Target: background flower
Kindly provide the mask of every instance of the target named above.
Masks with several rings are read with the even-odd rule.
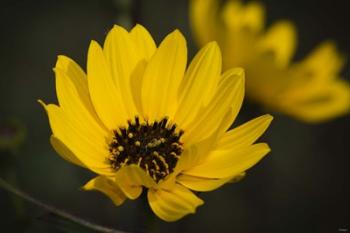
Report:
[[[282,20],[272,24],[269,28],[265,29],[265,8],[260,2],[252,2],[244,3],[238,0],[223,1],[217,0],[192,0],[190,10],[191,25],[198,43],[202,44],[212,40],[217,40],[223,49],[223,62],[226,69],[232,66],[241,66],[247,69],[247,95],[255,101],[271,109],[285,113],[304,121],[315,123],[327,120],[348,113],[350,108],[350,86],[344,81],[340,79],[340,73],[344,63],[343,57],[337,50],[333,42],[324,42],[316,48],[305,58],[298,62],[292,63],[297,43],[297,35],[295,26],[289,21]]]

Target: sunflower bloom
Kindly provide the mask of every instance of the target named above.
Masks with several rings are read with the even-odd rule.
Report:
[[[295,63],[291,62],[296,46],[296,33],[293,24],[287,21],[279,21],[266,30],[264,28],[264,7],[256,2],[244,4],[237,0],[228,0],[222,5],[220,0],[191,0],[190,13],[192,27],[198,44],[203,45],[208,42],[214,40],[218,41],[219,45],[223,50],[223,70],[237,66],[244,67],[247,75],[246,86],[247,97],[273,110],[289,115],[305,122],[316,123],[327,120],[348,113],[350,108],[350,89],[349,84],[339,78],[339,74],[344,64],[344,60],[337,50],[333,42],[329,41],[322,43],[303,60]]]
[[[200,50],[186,70],[187,60],[186,41],[178,29],[171,33],[156,47],[154,40],[144,27],[137,25],[129,32],[118,26],[114,26],[107,36],[102,49],[97,42],[92,41],[89,48],[87,62],[87,75],[71,58],[59,56],[54,70],[56,75],[56,89],[59,105],[42,103],[47,112],[52,131],[51,142],[56,151],[65,159],[75,164],[93,171],[97,176],[84,185],[83,190],[97,190],[107,195],[116,205],[120,205],[127,199],[133,200],[139,197],[143,190],[147,190],[148,202],[155,214],[165,221],[175,221],[194,211],[204,202],[191,191],[211,191],[241,175],[266,155],[270,150],[266,143],[253,144],[267,128],[273,118],[269,115],[261,116],[234,129],[227,131],[239,112],[244,94],[244,71],[239,68],[230,69],[221,75],[221,55],[218,45],[212,41]]]

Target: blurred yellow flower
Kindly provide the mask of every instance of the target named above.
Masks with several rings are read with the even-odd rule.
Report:
[[[186,71],[187,57],[186,41],[180,32],[176,30],[168,35],[157,48],[152,37],[144,27],[137,25],[129,32],[116,25],[107,35],[103,48],[95,41],[91,42],[88,53],[87,66],[87,74],[72,60],[64,56],[59,56],[55,67],[56,81],[56,89],[59,105],[42,103],[47,112],[52,131],[51,142],[56,151],[66,160],[95,172],[98,176],[90,181],[84,186],[84,190],[98,190],[109,196],[116,205],[120,205],[127,199],[137,199],[145,187],[147,190],[148,201],[155,214],[165,221],[175,221],[190,213],[194,213],[196,208],[204,202],[191,191],[211,191],[232,180],[241,177],[242,173],[255,164],[271,150],[266,143],[253,144],[267,128],[273,118],[269,115],[261,116],[232,130],[227,131],[239,112],[244,94],[244,71],[239,68],[230,69],[221,75],[221,54],[218,45],[214,42],[208,44],[198,52]]]
[[[348,84],[339,78],[339,74],[344,64],[344,59],[337,51],[335,45],[328,41],[323,43],[301,62],[291,63],[296,45],[296,33],[293,24],[287,21],[280,21],[274,24],[268,29],[264,31],[264,8],[259,2],[252,2],[244,4],[237,0],[220,1],[216,0],[191,0],[190,11],[191,25],[198,44],[202,45],[210,41],[216,40],[223,51],[223,64],[224,70],[233,67],[239,66],[244,68],[247,74],[246,87],[247,96],[257,102],[271,109],[287,114],[305,122],[316,123],[347,113],[350,108],[350,89]]]

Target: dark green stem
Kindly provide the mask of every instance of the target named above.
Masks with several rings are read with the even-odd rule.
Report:
[[[23,199],[17,196],[12,196],[12,200],[14,207],[16,213],[18,218],[21,219],[25,217],[25,212],[23,203]],[[7,172],[6,176],[7,180],[9,180],[13,185],[17,186],[18,183],[17,180],[16,172],[15,174],[12,170],[8,172]]]
[[[64,211],[58,209],[42,202],[32,197],[20,190],[14,187],[10,184],[1,178],[0,179],[0,187],[17,196],[50,212],[64,219],[66,219],[80,225],[96,231],[98,232],[109,233],[125,233],[125,232],[113,229],[98,225],[77,217],[70,214]]]

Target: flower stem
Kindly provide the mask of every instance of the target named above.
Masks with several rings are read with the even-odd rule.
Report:
[[[13,204],[14,208],[18,219],[23,219],[25,216],[25,211],[24,206],[23,199],[17,196],[13,196],[11,197]],[[8,181],[9,179],[11,183],[17,186],[18,182],[17,183],[17,178],[16,173],[11,170],[12,171],[7,172],[6,177]]]
[[[24,192],[16,188],[4,180],[5,179],[0,178],[0,187],[13,194],[23,199],[44,209],[64,219],[66,219],[80,225],[98,232],[109,233],[125,233],[125,232],[106,227],[95,224],[80,218],[72,215],[66,212],[44,203],[30,196]]]

